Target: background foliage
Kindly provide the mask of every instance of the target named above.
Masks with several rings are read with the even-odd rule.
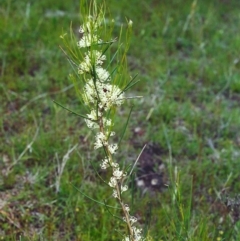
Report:
[[[239,29],[240,17],[239,12],[240,2],[236,0],[223,0],[201,1],[179,0],[117,1],[113,0],[106,3],[116,23],[116,28],[113,34],[118,33],[122,24],[126,24],[125,17],[133,21],[133,33],[131,47],[128,54],[128,63],[131,76],[138,73],[142,82],[132,90],[132,94],[145,96],[143,100],[135,100],[132,117],[119,156],[119,160],[133,162],[146,142],[149,146],[139,163],[134,191],[134,213],[140,220],[140,226],[150,222],[149,236],[154,240],[240,240],[239,205],[240,135],[239,131],[240,71],[240,34]],[[92,136],[82,120],[53,104],[52,99],[78,112],[83,110],[78,101],[73,86],[67,76],[72,70],[60,48],[61,41],[59,35],[69,31],[71,22],[76,35],[80,25],[78,1],[59,1],[55,0],[29,1],[1,0],[0,5],[0,30],[1,34],[0,55],[0,72],[1,76],[0,89],[0,156],[0,239],[5,240],[121,240],[120,234],[114,230],[117,226],[121,230],[121,223],[111,217],[107,210],[88,200],[73,187],[71,183],[93,198],[102,201],[112,194],[97,179],[89,159],[97,169],[99,157],[94,154]],[[57,173],[64,156],[74,145],[78,144],[66,165],[62,176],[59,192],[56,192]],[[127,117],[131,102],[128,109],[120,109],[115,132],[121,130],[122,120]],[[154,176],[157,181],[157,185],[152,181]],[[148,176],[150,180],[142,178]]]

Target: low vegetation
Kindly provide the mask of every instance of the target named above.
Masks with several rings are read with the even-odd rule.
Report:
[[[107,1],[107,7],[115,21],[114,37],[126,23],[126,18],[133,20],[133,32],[128,57],[130,75],[138,74],[141,82],[130,90],[131,94],[145,96],[127,103],[129,107],[120,109],[115,121],[116,132],[122,130],[122,122],[128,118],[130,107],[134,104],[130,121],[117,156],[121,162],[133,163],[145,144],[148,144],[138,162],[134,178],[131,183],[127,198],[133,207],[132,211],[147,234],[148,240],[176,240],[207,241],[240,240],[239,182],[240,158],[239,106],[240,96],[240,33],[238,25],[240,18],[239,12],[240,2],[236,0],[191,1],[193,0],[131,1]],[[106,208],[90,201],[83,193],[95,200],[104,200],[112,195],[112,190],[102,185],[94,170],[103,176],[107,174],[99,169],[100,156],[92,152],[94,144],[90,131],[83,120],[54,104],[53,100],[72,110],[80,113],[85,110],[77,98],[73,85],[67,77],[72,70],[64,54],[58,46],[62,44],[60,36],[72,28],[77,37],[80,24],[79,1],[38,1],[24,0],[20,1],[2,0],[0,4],[0,27],[1,33],[0,56],[0,111],[1,115],[0,146],[0,240],[44,240],[113,241],[122,240],[121,234],[115,231],[116,227],[123,228],[122,221],[113,218]],[[109,203],[114,204],[114,200],[108,199]]]

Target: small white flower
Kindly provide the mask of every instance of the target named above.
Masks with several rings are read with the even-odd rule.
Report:
[[[113,171],[113,176],[117,179],[121,179],[123,176],[123,171],[122,171],[118,169],[117,169]]]
[[[103,146],[106,146],[107,144],[107,137],[103,134],[105,133],[100,132],[96,134],[95,138],[94,149],[97,149]]]
[[[90,120],[86,119],[85,120],[85,121],[89,129],[90,128],[91,129],[98,128],[98,124]]]
[[[140,236],[134,236],[134,241],[145,241],[145,239]],[[132,240],[128,237],[130,236],[128,236],[124,237],[125,238],[121,241],[130,241]]]
[[[106,169],[110,166],[109,163],[108,159],[106,158],[105,158],[100,165],[101,169]]]
[[[137,222],[137,218],[133,216],[130,216],[129,219],[131,223],[132,224],[136,222]]]
[[[122,193],[128,190],[128,186],[126,185],[122,186],[121,187],[121,193]]]
[[[110,132],[110,136],[114,136],[115,134],[115,132]]]
[[[114,85],[102,83],[97,81],[94,86],[94,82],[91,78],[86,84],[84,88],[84,97],[86,104],[91,103],[96,107],[97,103],[101,111],[107,111],[114,105],[120,105],[123,103],[124,99],[124,94],[122,93],[120,88]]]
[[[103,64],[103,61],[106,60],[106,56],[101,53],[100,51],[94,50],[92,51],[88,51],[85,55],[85,61],[90,62],[92,66],[93,65],[98,66]]]
[[[134,21],[130,20],[129,19],[128,26],[132,27],[133,22]]]
[[[97,114],[95,110],[91,110],[90,114],[87,114],[88,118],[92,119],[93,120],[97,120]]]
[[[103,20],[101,17],[95,18],[94,18],[91,16],[89,16],[87,21],[80,27],[79,32],[83,35],[78,44],[79,47],[82,48],[88,47],[94,44],[97,44],[102,43],[102,42],[101,38],[100,40],[97,34],[96,36],[96,33]]]
[[[106,131],[106,136],[109,137],[110,135],[110,137],[115,135],[115,132],[110,131]],[[105,125],[104,124],[104,126],[105,126]]]
[[[104,60],[106,60],[106,56],[101,53],[102,52],[97,51],[93,51],[93,56],[95,60],[95,65],[102,65]]]
[[[132,224],[136,222],[137,222],[137,218],[133,216],[129,216],[129,220],[131,223]],[[126,220],[126,217],[123,217],[123,221],[126,222],[127,218]]]
[[[124,204],[125,208],[125,209],[129,214],[130,209],[128,204]]]
[[[102,85],[99,90],[99,95],[101,102],[102,108],[104,108],[106,110],[110,109],[112,105],[121,105],[124,101],[124,95],[121,90],[118,86],[114,85],[104,84],[106,85]]]
[[[123,103],[123,99],[124,97],[122,91],[115,85],[113,85],[111,92],[111,99],[110,97],[111,102],[119,106],[120,105]]]
[[[99,27],[102,23],[103,19],[102,16],[95,18],[93,16],[89,15],[87,21],[86,19],[84,23],[81,27],[85,30],[83,31],[86,32],[92,33],[97,31]]]
[[[108,146],[109,151],[111,154],[115,154],[118,148],[118,145],[116,144],[112,144]]]
[[[133,227],[133,229],[134,235],[138,236],[141,235],[142,229],[136,228],[138,227]]]
[[[92,46],[93,45],[101,44],[102,42],[101,38],[100,40],[99,37],[97,35],[93,34],[84,34],[84,35],[79,41],[77,44],[79,48],[83,48]]]
[[[112,168],[119,168],[119,164],[115,162],[112,162],[111,165]]]
[[[97,79],[101,82],[110,81],[110,74],[104,69],[100,67],[97,67],[96,70]]]
[[[83,95],[85,103],[87,104],[91,103],[95,104],[95,101],[97,104],[97,99],[98,99],[96,90],[92,79],[90,79],[86,84],[84,88],[84,95]]]
[[[108,119],[104,117],[103,120],[104,127],[105,126],[112,126],[112,120],[110,119]],[[115,134],[115,132],[111,132],[110,136],[116,135]]]
[[[79,31],[79,33],[84,33],[84,30],[82,26],[80,26]]]
[[[91,60],[88,55],[86,55],[83,62],[79,65],[78,72],[80,74],[89,73],[92,67],[91,62]]]
[[[119,198],[116,190],[114,188],[112,196],[115,198]]]
[[[104,78],[106,74],[107,75],[109,76],[108,72],[98,66],[101,65],[102,65],[103,61],[106,60],[106,56],[101,54],[101,52],[95,50],[93,51],[89,51],[86,53],[85,54],[84,60],[79,66],[78,72],[79,74],[90,73],[93,67],[93,66],[97,66],[96,70],[97,76],[98,74],[98,68],[99,70],[99,80],[100,78]]]
[[[95,110],[92,110],[90,114],[87,114],[87,116],[89,119],[85,119],[85,121],[87,125],[90,129],[98,128],[99,127],[97,123],[95,122],[97,119],[97,115]],[[89,120],[90,118],[92,120]]]
[[[117,184],[117,179],[115,177],[111,177],[109,183],[108,183],[110,187],[111,187],[115,188]]]

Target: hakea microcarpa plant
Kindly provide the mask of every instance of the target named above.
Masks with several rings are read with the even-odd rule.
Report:
[[[78,51],[81,53],[81,60],[75,58],[75,60],[71,60],[77,68],[77,74],[83,82],[80,92],[81,94],[82,100],[89,112],[84,116],[86,124],[89,128],[96,131],[94,149],[98,149],[103,148],[106,157],[101,161],[100,166],[103,169],[110,169],[111,175],[110,179],[107,182],[110,188],[112,188],[112,195],[120,205],[123,212],[123,221],[127,224],[128,234],[124,235],[123,241],[142,241],[144,240],[141,229],[136,227],[137,218],[131,215],[129,205],[125,203],[122,197],[122,193],[128,190],[128,186],[123,182],[126,180],[127,174],[124,170],[121,169],[119,164],[115,161],[114,156],[117,152],[118,148],[118,144],[113,142],[110,138],[116,134],[112,130],[114,123],[114,121],[110,113],[118,106],[122,105],[127,98],[125,95],[125,91],[135,84],[132,81],[121,88],[115,83],[118,75],[117,71],[109,71],[110,68],[104,68],[104,63],[107,59],[106,52],[113,43],[117,41],[116,39],[100,39],[101,28],[106,25],[103,8],[100,12],[97,12],[96,4],[93,0],[93,13],[87,14],[79,30],[80,38],[76,43]],[[132,25],[131,19],[128,23],[128,29],[131,29]]]

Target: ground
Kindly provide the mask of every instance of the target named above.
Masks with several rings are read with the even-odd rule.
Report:
[[[133,204],[133,214],[139,218],[139,225],[144,228],[147,223],[149,240],[240,240],[239,207],[240,134],[239,130],[240,118],[240,62],[239,53],[240,49],[239,12],[240,2],[236,0],[214,0],[210,1],[170,0],[130,1],[107,1],[107,6],[116,25],[113,35],[118,36],[121,25],[126,26],[126,18],[133,20],[133,34],[128,56],[129,75],[134,76],[137,72],[140,82],[127,94],[140,96],[144,98],[130,101],[119,109],[114,128],[117,134],[123,129],[123,119],[127,120],[131,106],[134,105],[130,121],[117,157],[122,165],[134,163],[145,144],[147,145],[137,164],[126,199]],[[114,206],[114,201],[110,197],[112,191],[99,180],[94,169],[98,172],[101,153],[93,152],[93,141],[94,135],[86,126],[83,120],[53,103],[54,100],[79,113],[86,111],[78,99],[73,85],[68,77],[73,71],[61,49],[62,43],[59,36],[68,32],[71,26],[76,34],[81,22],[79,15],[79,2],[74,0],[68,1],[47,0],[37,1],[19,1],[3,0],[0,4],[0,29],[1,33],[0,56],[0,112],[1,116],[0,143],[0,239],[5,240],[55,240],[108,241],[121,240],[120,232],[125,229],[120,220],[114,219],[105,207],[90,201],[85,195],[100,201],[106,200]],[[59,186],[57,181],[64,155],[74,147],[63,171]],[[99,172],[104,177],[108,175],[103,172]],[[116,210],[114,215],[120,215]]]

